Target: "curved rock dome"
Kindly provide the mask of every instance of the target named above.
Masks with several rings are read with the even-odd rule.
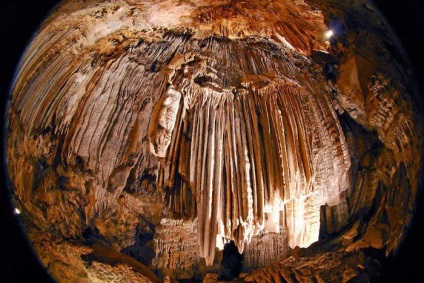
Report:
[[[189,0],[147,1],[83,1],[69,0],[61,3],[43,24],[23,56],[14,82],[8,115],[7,164],[16,205],[22,213],[28,236],[40,258],[56,281],[114,281],[207,280],[230,279],[271,282],[346,281],[379,275],[370,251],[379,251],[388,255],[397,248],[411,219],[421,165],[422,131],[407,61],[397,41],[373,6],[364,0],[342,5],[330,0],[228,1]]]

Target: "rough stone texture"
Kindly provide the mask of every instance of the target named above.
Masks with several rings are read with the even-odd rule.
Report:
[[[365,276],[358,266],[372,258],[359,251],[365,248],[380,250],[388,254],[397,247],[411,218],[421,162],[422,134],[404,60],[386,26],[370,5],[360,0],[342,5],[335,0],[309,1],[196,1],[87,1],[83,3],[71,0],[63,3],[45,22],[27,50],[18,69],[9,110],[7,152],[8,168],[18,206],[22,210],[28,225],[61,241],[61,245],[44,246],[40,237],[29,234],[41,258],[57,257],[57,249],[68,249],[72,240],[82,246],[72,246],[73,259],[86,254],[88,240],[131,255],[160,274],[181,279],[201,278],[208,272],[220,273],[220,248],[233,239],[240,252],[244,252],[245,272],[264,267],[242,279],[255,281],[269,276],[295,282],[346,281],[355,277],[374,276],[372,269]],[[108,274],[82,275],[93,280],[119,280],[129,267],[111,266]],[[345,30],[328,41],[323,37],[332,17],[338,19]],[[62,258],[56,267],[48,266],[55,278],[72,262]],[[300,256],[286,258],[320,240]],[[93,268],[99,271],[105,264],[97,261]],[[89,274],[83,267],[76,274]],[[210,274],[206,280],[219,280]],[[326,250],[329,242],[333,250]]]
[[[154,240],[155,254],[152,264],[155,268],[161,269],[164,275],[169,275],[175,278],[186,279],[193,278],[198,268],[200,259],[198,251],[198,245],[196,240],[197,234],[197,221],[189,221],[166,219],[164,218],[156,229]],[[179,275],[175,273],[179,271]]]
[[[311,258],[298,258],[290,257],[278,263],[271,264],[267,267],[254,272],[243,278],[243,282],[290,282],[351,282],[369,282],[370,277],[366,269],[362,264],[364,264],[364,258],[362,254],[356,253],[345,254],[341,252],[332,252],[317,255]],[[343,267],[339,264],[343,261]],[[336,266],[339,268],[334,268]]]
[[[244,269],[248,270],[252,270],[258,267],[263,267],[268,265],[275,261],[285,259],[288,255],[290,250],[287,245],[287,234],[282,232],[278,233],[269,232],[267,233],[261,233],[258,235],[253,237],[248,245],[246,245],[244,252],[244,258],[243,265]]]
[[[28,232],[34,242],[34,249],[40,255],[40,259],[45,266],[47,266],[50,273],[55,280],[59,282],[162,282],[148,268],[132,258],[119,253],[105,246],[88,246],[76,241],[65,241],[61,239],[56,239],[50,234],[32,229]]]

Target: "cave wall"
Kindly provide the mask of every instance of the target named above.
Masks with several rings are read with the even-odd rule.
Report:
[[[156,7],[153,1],[142,4],[123,2],[97,4],[89,1],[82,7],[77,2],[67,1],[44,24],[28,49],[19,68],[9,111],[8,167],[18,204],[31,223],[41,230],[63,239],[83,239],[84,231],[93,230],[118,250],[136,245],[136,238],[141,222],[145,221],[158,228],[154,237],[156,256],[152,264],[158,268],[179,269],[178,261],[190,265],[186,258],[206,258],[207,265],[215,261],[215,247],[233,239],[245,254],[246,267],[257,268],[289,255],[290,248],[308,246],[315,241],[348,229],[354,236],[344,241],[347,252],[367,247],[383,249],[388,253],[397,247],[411,215],[420,161],[421,138],[408,85],[408,74],[403,71],[397,58],[386,49],[394,42],[374,37],[385,23],[370,21],[360,26],[352,14],[340,15],[340,9],[330,1],[305,3],[284,1],[253,11],[259,4],[254,1],[244,1],[236,4],[191,2],[174,8],[172,1]],[[162,218],[198,220],[191,233],[196,245],[161,238]],[[317,37],[327,29],[328,19],[336,16],[349,28],[332,44]],[[325,78],[320,61],[313,59],[315,53],[329,51],[338,74],[333,81]],[[172,251],[176,261],[163,261],[163,247],[186,250],[187,254],[180,256]],[[251,251],[265,238],[277,238],[277,249],[268,240],[259,255]],[[359,14],[375,13],[368,7],[362,7]],[[169,232],[183,234],[177,224]]]

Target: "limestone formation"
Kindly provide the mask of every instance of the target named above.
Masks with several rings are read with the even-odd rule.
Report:
[[[397,247],[411,218],[421,163],[421,129],[405,64],[386,47],[395,42],[384,23],[372,7],[361,5],[362,0],[342,7],[331,0],[227,1],[192,0],[176,1],[83,1],[69,0],[63,2],[42,26],[23,56],[13,87],[8,117],[7,163],[16,201],[31,229],[29,234],[43,262],[48,265],[52,258],[65,265],[74,265],[57,253],[57,249],[65,249],[74,256],[79,276],[70,277],[109,280],[128,272],[135,277],[160,280],[123,258],[119,251],[130,255],[159,274],[174,279],[201,279],[208,273],[219,274],[223,245],[233,240],[244,257],[244,272],[254,272],[241,277],[244,281],[307,282],[345,281],[371,274],[367,265],[358,271],[357,266],[374,260],[360,250],[371,248],[389,253]],[[325,37],[330,18],[336,16],[346,29],[330,39]],[[80,263],[91,251],[91,258],[108,256],[109,261],[99,261],[94,268]],[[39,244],[43,233],[58,241],[54,245]],[[111,259],[120,263],[102,275],[100,271]],[[67,279],[59,276],[62,267],[49,270],[59,281]],[[367,19],[359,23],[350,13]]]

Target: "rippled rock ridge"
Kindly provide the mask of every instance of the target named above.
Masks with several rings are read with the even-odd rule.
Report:
[[[399,245],[411,220],[421,167],[422,127],[407,60],[387,25],[369,2],[359,0],[342,4],[336,0],[222,1],[195,0],[141,1],[83,1],[63,1],[45,21],[24,54],[14,82],[8,115],[7,164],[16,206],[21,210],[28,236],[40,258],[56,281],[94,281],[155,282],[175,280],[202,280],[212,282],[223,279],[253,282],[343,282],[353,279],[366,281],[378,277],[380,265],[374,254],[390,255]],[[240,261],[242,275],[230,273],[233,261]]]

